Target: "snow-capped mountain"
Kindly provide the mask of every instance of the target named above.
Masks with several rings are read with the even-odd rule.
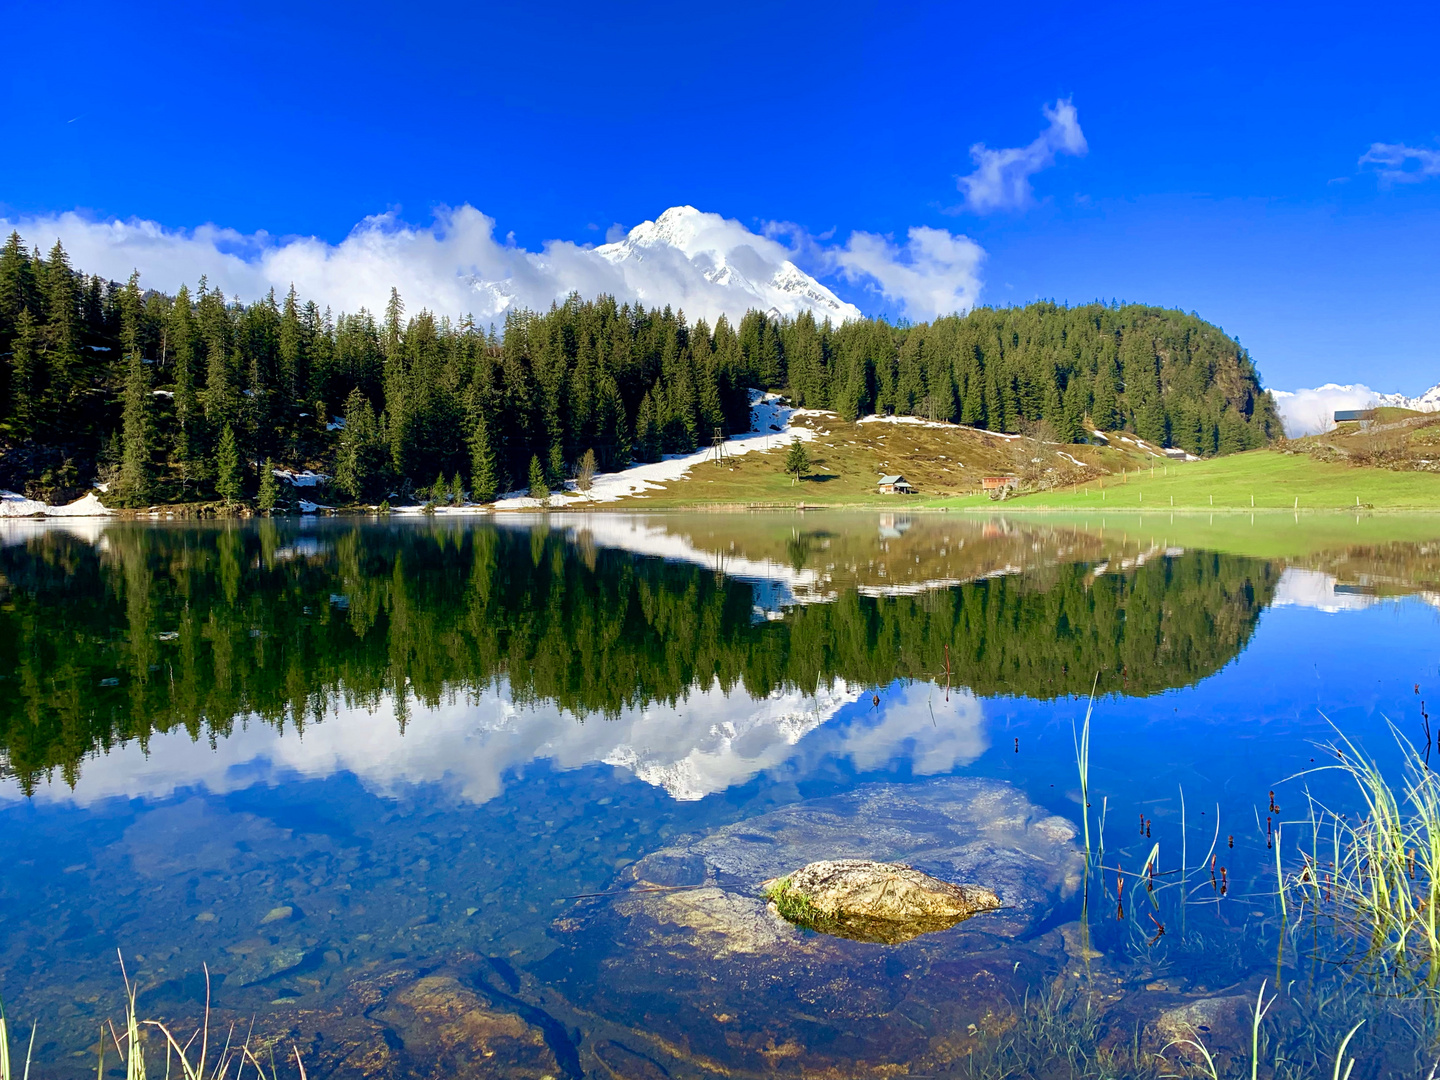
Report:
[[[688,316],[714,318],[711,312],[756,309],[790,317],[809,310],[819,322],[827,318],[836,324],[861,317],[860,310],[799,269],[789,258],[789,250],[773,239],[752,232],[738,222],[687,205],[669,208],[654,221],[645,221],[631,229],[624,239],[595,248],[594,252],[619,270],[641,300],[651,304],[667,303],[685,310]]]
[[[1417,397],[1407,397],[1402,394],[1381,394],[1376,396],[1377,404],[1381,406],[1391,406],[1425,412],[1440,410],[1440,384],[1436,384]]]

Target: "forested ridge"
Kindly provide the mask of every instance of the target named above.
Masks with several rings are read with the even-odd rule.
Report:
[[[839,677],[852,685],[884,686],[899,678],[952,679],[982,695],[1009,694],[1041,699],[1089,693],[1098,672],[1101,693],[1147,695],[1202,680],[1239,654],[1273,595],[1281,566],[1249,558],[1191,551],[1096,577],[1089,562],[1063,564],[1032,575],[994,577],[923,595],[875,599],[847,589],[833,602],[792,607],[781,620],[754,619],[755,587],[702,567],[573,542],[561,529],[348,524],[301,531],[283,520],[161,528],[131,523],[108,527],[100,545],[54,529],[0,550],[0,762],[28,791],[53,768],[73,782],[86,756],[170,729],[221,739],[251,717],[282,727],[321,720],[339,704],[374,708],[389,694],[404,718],[407,702],[429,707],[503,683],[514,701],[551,701],[583,720],[654,702],[675,703],[696,687],[738,687],[761,699],[780,687],[810,691]]]
[[[835,409],[848,420],[874,412],[912,414],[1011,433],[1042,423],[1052,438],[1082,441],[1093,427],[1134,432],[1146,440],[1208,455],[1251,449],[1281,434],[1274,408],[1249,357],[1237,342],[1193,314],[1134,304],[985,308],[919,325],[860,319],[841,326],[750,311],[737,323],[689,323],[682,312],[573,296],[546,312],[510,311],[499,329],[456,314],[408,313],[396,289],[384,312],[331,313],[294,293],[244,304],[201,282],[172,296],[142,288],[138,273],[123,285],[73,268],[58,241],[44,256],[12,232],[0,256],[0,483],[51,502],[80,494],[96,476],[108,484],[108,503],[133,506],[198,499],[276,498],[267,463],[324,470],[344,498],[372,501],[425,489],[464,490],[480,501],[538,482],[558,487],[590,452],[601,471],[708,445],[717,429],[731,435],[749,428],[749,387],[785,389],[798,405]]]

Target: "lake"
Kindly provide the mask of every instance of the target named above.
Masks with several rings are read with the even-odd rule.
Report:
[[[0,521],[0,989],[15,1045],[34,1023],[40,1076],[95,1076],[100,1023],[123,1018],[122,954],[144,1015],[193,1031],[211,994],[211,1035],[273,1049],[282,1076],[293,1044],[311,1077],[1198,1076],[1206,1047],[1218,1074],[1328,1076],[1347,1031],[1357,1076],[1425,1076],[1438,1053],[1435,978],[1421,925],[1429,919],[1426,833],[1404,833],[1395,889],[1423,896],[1400,945],[1338,886],[1368,805],[1348,766],[1373,761],[1404,805],[1405,738],[1425,789],[1431,703],[1440,703],[1440,521],[1421,518],[1155,515],[1098,518],[824,513],[282,520],[213,524]],[[892,944],[847,939],[783,921],[760,896],[760,880],[831,856],[901,861],[940,878],[996,887],[1003,908]],[[1380,856],[1353,857],[1362,884]],[[106,1072],[125,1075],[111,1044]]]

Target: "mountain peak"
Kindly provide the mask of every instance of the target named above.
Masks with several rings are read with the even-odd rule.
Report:
[[[654,220],[639,223],[622,239],[594,250],[634,282],[637,296],[648,303],[676,303],[691,315],[713,319],[720,313],[735,315],[753,307],[774,316],[794,316],[809,310],[818,319],[840,323],[861,317],[861,312],[790,261],[790,251],[777,241],[751,231],[737,221],[685,205],[668,208]],[[682,259],[691,264],[699,279],[686,297],[647,295],[646,278],[640,265]]]

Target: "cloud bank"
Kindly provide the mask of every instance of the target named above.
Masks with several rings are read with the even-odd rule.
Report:
[[[918,320],[969,309],[979,297],[984,250],[964,236],[930,228],[912,228],[904,245],[858,231],[843,245],[793,234],[789,244],[718,215],[678,206],[601,248],[552,239],[533,251],[496,236],[497,221],[471,205],[437,208],[429,226],[410,225],[393,212],[367,217],[336,245],[315,237],[277,237],[263,231],[249,234],[212,225],[185,231],[142,219],[96,221],[74,213],[0,220],[0,231],[17,230],[26,240],[47,250],[58,237],[76,267],[120,281],[139,268],[144,285],[170,292],[205,275],[211,286],[247,301],[294,286],[301,295],[337,311],[382,310],[394,285],[412,312],[423,308],[454,317],[471,314],[484,324],[517,307],[543,309],[574,291],[588,298],[605,292],[621,300],[682,307],[689,318],[738,317],[751,307],[791,316],[808,309],[837,323],[861,314],[797,265],[862,286]]]
[[[1370,168],[1377,172],[1383,183],[1417,183],[1429,178],[1440,176],[1440,150],[1375,142],[1359,159],[1358,164],[1361,169]]]
[[[1333,412],[1337,410],[1371,408],[1378,404],[1381,394],[1362,384],[1341,385],[1328,382],[1320,387],[1293,391],[1273,390],[1271,392],[1287,436],[1294,438],[1326,431],[1334,427]]]
[[[974,172],[958,179],[958,187],[964,193],[966,207],[978,213],[1024,208],[1034,199],[1029,177],[1053,164],[1058,154],[1083,156],[1089,149],[1078,122],[1078,113],[1068,97],[1042,109],[1050,124],[1028,146],[1015,148],[990,149],[983,143],[973,144],[969,151],[976,168]]]

